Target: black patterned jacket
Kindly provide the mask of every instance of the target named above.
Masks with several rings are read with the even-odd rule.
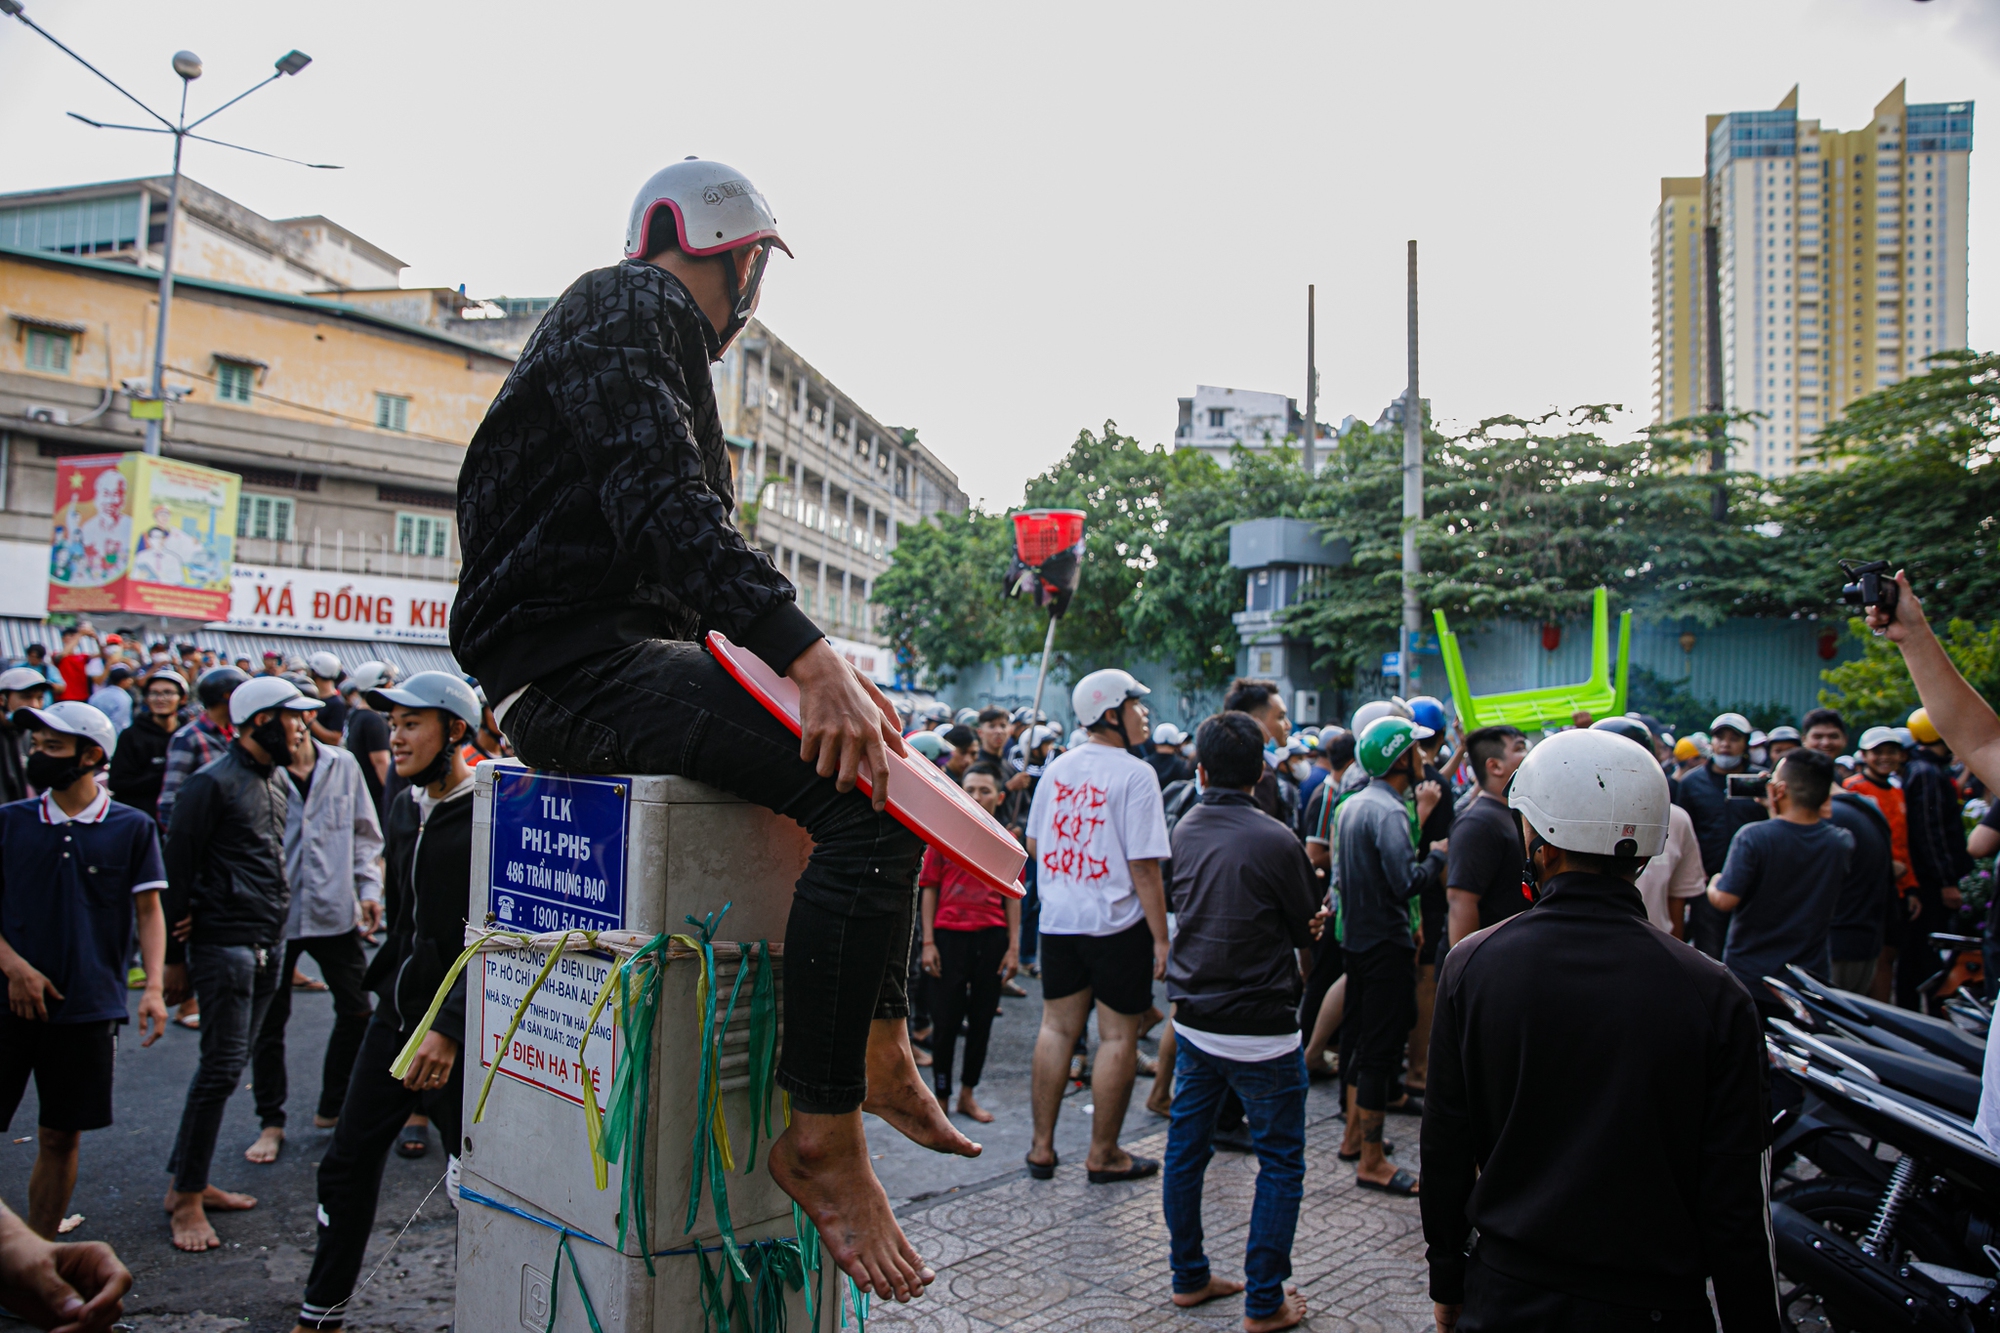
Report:
[[[457,512],[464,563],[449,628],[453,652],[493,701],[574,662],[649,638],[691,639],[718,628],[781,673],[821,632],[797,606],[794,589],[763,553],[753,550],[732,522],[733,487],[709,369],[717,335],[684,286],[662,268],[636,260],[583,274],[557,302],[534,333],[472,440],[459,477]]]

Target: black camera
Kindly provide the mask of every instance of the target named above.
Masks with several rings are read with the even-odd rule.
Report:
[[[1760,800],[1765,796],[1771,776],[1768,772],[1755,774],[1728,774],[1725,780],[1725,793],[1727,798],[1744,798],[1754,800]]]
[[[1859,563],[1843,560],[1838,562],[1848,582],[1843,585],[1840,596],[1843,604],[1860,608],[1879,608],[1885,616],[1893,618],[1898,602],[1899,591],[1890,562],[1881,559]]]

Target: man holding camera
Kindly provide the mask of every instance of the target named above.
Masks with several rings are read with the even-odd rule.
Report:
[[[1753,797],[1729,792],[1730,777],[1748,778],[1758,775],[1748,758],[1751,723],[1740,713],[1724,712],[1710,724],[1710,753],[1683,773],[1675,787],[1675,801],[1689,812],[1699,844],[1705,873],[1712,877],[1722,871],[1734,837],[1743,826],[1766,818],[1763,806]],[[1722,957],[1729,922],[1707,902],[1696,898],[1690,905],[1686,924],[1689,942],[1712,957]]]
[[[1767,975],[1783,976],[1787,965],[1796,963],[1823,980],[1831,973],[1829,931],[1855,848],[1852,835],[1821,817],[1833,786],[1836,766],[1824,754],[1800,748],[1787,755],[1765,785],[1763,800],[1773,817],[1744,826],[1734,835],[1723,869],[1708,886],[1707,902],[1729,921],[1722,959],[1762,1007],[1773,1003],[1761,979]]]

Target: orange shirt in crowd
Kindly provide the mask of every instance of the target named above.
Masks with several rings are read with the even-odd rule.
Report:
[[[1903,790],[1899,787],[1882,785],[1864,771],[1846,779],[1842,785],[1845,789],[1863,796],[1877,805],[1889,826],[1892,844],[1892,858],[1907,868],[1896,884],[1900,895],[1917,886],[1909,848],[1907,816]]]

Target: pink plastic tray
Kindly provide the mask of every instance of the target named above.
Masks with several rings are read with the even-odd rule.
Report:
[[[1015,899],[1026,896],[1019,878],[1026,861],[1025,851],[998,822],[973,802],[949,777],[919,754],[901,756],[890,753],[894,773],[887,805],[890,813],[948,859],[983,882]],[[793,682],[774,673],[762,659],[737,647],[720,632],[710,631],[706,646],[734,679],[796,735],[801,731],[798,690]],[[863,776],[860,790],[872,794],[872,786]]]

